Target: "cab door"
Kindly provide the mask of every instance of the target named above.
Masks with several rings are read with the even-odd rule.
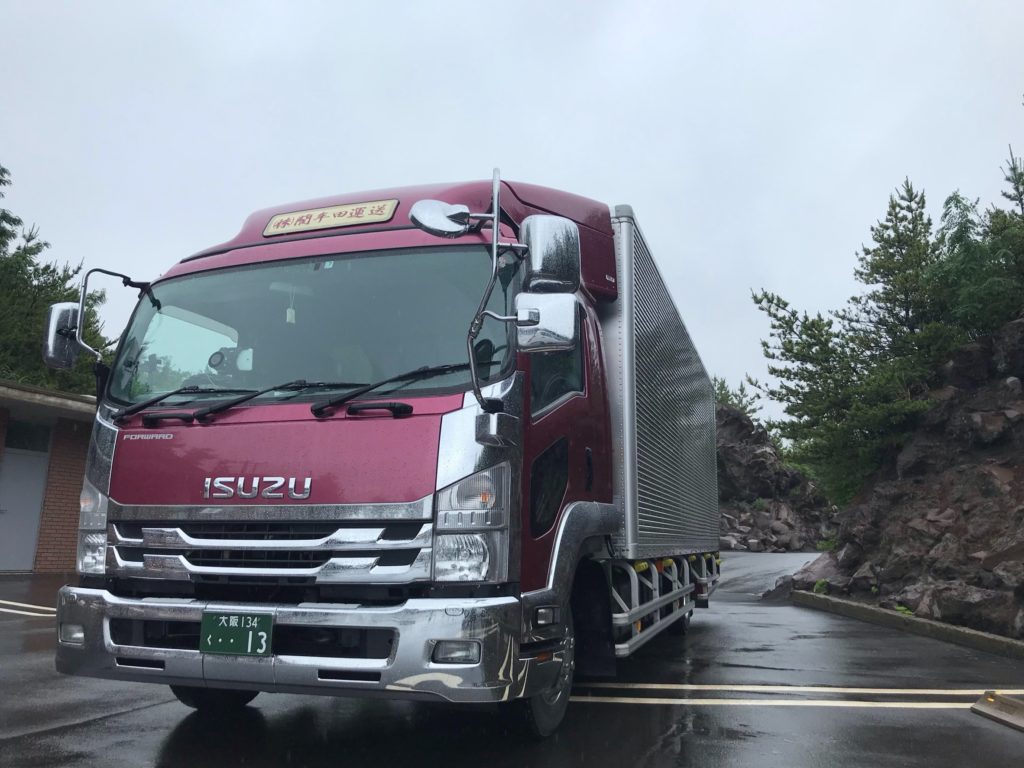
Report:
[[[562,512],[567,505],[578,500],[610,500],[611,489],[610,462],[607,455],[607,412],[604,390],[600,377],[600,352],[596,320],[581,303],[580,341],[573,350],[524,354],[521,367],[527,370],[526,414],[524,418],[522,545],[521,587],[523,592],[545,587],[551,552]]]

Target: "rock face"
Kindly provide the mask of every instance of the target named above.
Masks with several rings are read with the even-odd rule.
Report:
[[[766,431],[738,410],[719,404],[716,409],[718,482],[722,523],[720,545],[722,549],[762,552],[813,550],[818,542],[834,536],[833,509],[800,472],[784,466]]]
[[[941,370],[942,384],[928,395],[933,404],[902,449],[841,515],[837,550],[819,559],[794,576],[794,588],[807,590],[823,578],[831,590],[877,600],[883,607],[904,607],[920,615],[1024,640],[1024,399],[1021,382],[1024,377],[1024,319],[1007,325],[991,338],[976,341],[958,350]]]

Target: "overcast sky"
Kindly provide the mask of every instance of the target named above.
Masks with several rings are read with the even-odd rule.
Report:
[[[279,2],[67,3],[0,0],[0,160],[15,182],[4,204],[52,242],[50,257],[154,278],[189,253],[233,237],[249,212],[265,206],[361,189],[488,177],[496,165],[506,178],[562,188],[612,204],[631,203],[709,370],[737,383],[746,372],[764,376],[760,345],[768,326],[749,300],[750,289],[769,288],[809,311],[836,307],[858,289],[851,277],[856,252],[904,176],[925,189],[936,224],[944,197],[955,189],[988,203],[997,201],[1008,143],[1024,154],[1024,56],[1021,52],[1023,2],[595,2]],[[134,293],[111,284],[103,314],[109,336],[119,334],[134,303]]]

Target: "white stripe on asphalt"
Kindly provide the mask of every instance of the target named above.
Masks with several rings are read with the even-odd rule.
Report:
[[[781,699],[739,699],[717,698],[686,699],[680,698],[609,697],[572,696],[570,700],[574,702],[593,703],[662,705],[679,706],[749,706],[857,708],[940,709],[969,709],[974,702],[900,702],[894,701],[882,702],[860,701]]]
[[[55,612],[56,608],[52,607],[23,603],[0,599],[0,605],[6,605],[24,608],[27,608],[40,611],[46,611]]]
[[[662,690],[739,692],[752,693],[819,693],[920,696],[978,696],[993,690],[1010,695],[1024,695],[1024,689],[1002,689],[997,686],[977,689],[926,689],[904,688],[860,688],[817,686],[759,685],[717,685],[595,682],[579,684],[579,688],[611,689]]]
[[[55,618],[55,614],[49,613],[36,613],[6,608],[0,608],[0,613],[4,613],[21,615],[34,617],[51,619]]]

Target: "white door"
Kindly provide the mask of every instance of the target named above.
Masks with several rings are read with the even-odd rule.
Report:
[[[0,457],[0,571],[31,571],[33,567],[45,490],[49,453],[6,448]]]

